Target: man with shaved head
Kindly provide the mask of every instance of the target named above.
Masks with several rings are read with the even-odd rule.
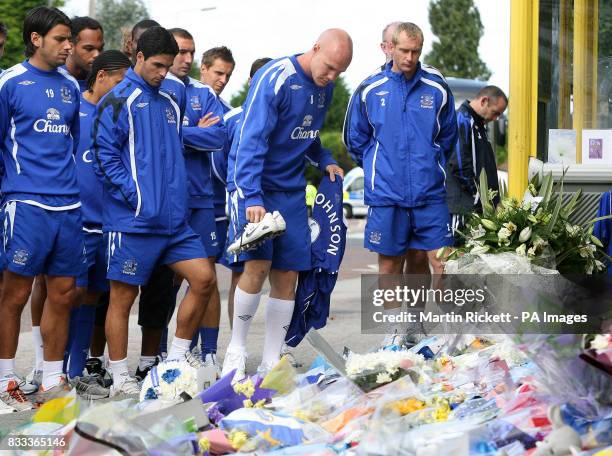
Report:
[[[250,223],[259,223],[268,212],[284,219],[287,228],[283,235],[266,241],[255,249],[235,255],[231,260],[235,263],[244,262],[244,272],[240,278],[235,292],[232,337],[224,360],[223,375],[235,370],[233,381],[238,381],[245,377],[246,351],[246,339],[250,324],[258,306],[263,283],[268,276],[271,287],[270,296],[266,306],[266,330],[262,360],[257,372],[264,375],[277,363],[293,311],[298,272],[310,269],[310,237],[305,200],[305,156],[335,181],[335,174],[344,174],[334,161],[329,150],[322,148],[319,134],[332,98],[333,82],[350,64],[352,57],[352,40],[344,30],[330,29],[323,33],[307,52],[273,60],[260,69],[253,78],[229,155],[227,183],[231,202],[229,243],[240,237],[243,231],[248,232]]]

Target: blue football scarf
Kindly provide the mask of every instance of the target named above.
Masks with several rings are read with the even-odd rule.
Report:
[[[606,249],[607,255],[612,257],[612,219],[601,220],[595,223],[593,234],[600,240]],[[599,210],[596,217],[602,217],[612,215],[612,189],[602,194]],[[612,263],[608,262],[608,274],[612,276]]]
[[[319,329],[325,326],[329,314],[331,294],[336,284],[338,272],[344,254],[346,239],[346,226],[344,221],[342,204],[343,200],[342,180],[337,176],[333,183],[326,174],[320,184],[309,224],[311,232],[311,254],[312,270],[300,272],[298,282],[292,319],[285,340],[287,344],[293,347],[297,346],[311,328]]]

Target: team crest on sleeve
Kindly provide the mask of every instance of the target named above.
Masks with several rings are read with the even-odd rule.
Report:
[[[60,92],[62,100],[65,103],[72,103],[72,93],[69,87],[62,85]]]
[[[429,109],[433,109],[434,103],[434,96],[432,95],[427,95],[425,94],[420,96],[420,107],[422,108]]]

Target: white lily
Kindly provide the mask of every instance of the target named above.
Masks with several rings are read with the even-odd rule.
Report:
[[[515,232],[517,229],[517,225],[516,225],[512,222],[507,222],[503,224],[503,228],[504,227],[511,233]]]
[[[520,232],[519,237],[519,242],[523,243],[529,240],[531,236],[532,232],[532,231],[531,227],[526,227]]]
[[[518,246],[515,250],[516,253],[520,256],[526,256],[526,244],[522,243],[519,247]]]
[[[490,247],[491,246],[485,245],[481,245],[483,246],[477,246],[473,248],[470,252],[470,253],[475,255],[482,254],[483,254],[489,251]]]

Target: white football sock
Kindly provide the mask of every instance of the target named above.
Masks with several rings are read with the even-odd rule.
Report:
[[[58,361],[43,361],[43,366],[42,370],[43,374],[42,381],[42,386],[44,390],[48,390],[59,384],[61,379],[63,376],[63,360]]]
[[[236,287],[234,298],[234,309],[231,340],[229,346],[237,348],[245,349],[247,336],[250,326],[259,305],[261,293],[251,294],[244,291],[238,287]]]
[[[178,338],[175,334],[167,356],[167,361],[176,360],[182,361],[185,359],[185,355],[189,350],[191,342],[191,339],[184,339]]]
[[[266,319],[265,336],[262,359],[262,365],[275,365],[279,360],[281,351],[292,316],[295,300],[286,300],[274,298],[269,298],[266,307],[265,315]]]
[[[115,389],[119,389],[129,376],[128,367],[128,361],[127,357],[123,359],[115,361],[109,359],[109,364],[108,368],[110,372],[113,379],[113,385]]]
[[[44,358],[43,349],[43,342],[41,333],[40,326],[32,326],[32,333],[33,341],[35,352],[35,361],[34,370],[39,371],[43,371],[43,362]]]
[[[10,359],[0,359],[0,391],[5,391],[9,380],[14,377],[15,367],[15,358]]]

